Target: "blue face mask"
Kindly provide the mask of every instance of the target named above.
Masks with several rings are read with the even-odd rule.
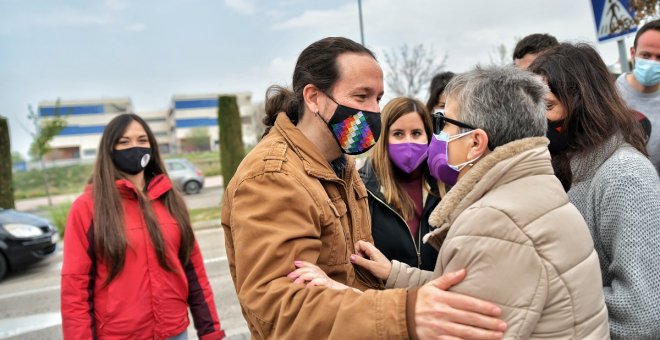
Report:
[[[635,77],[639,83],[643,85],[648,87],[656,85],[660,83],[660,61],[656,61],[640,58],[635,58],[635,67],[633,72]]]

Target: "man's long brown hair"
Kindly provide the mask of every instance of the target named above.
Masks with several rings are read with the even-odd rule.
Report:
[[[161,158],[157,142],[150,128],[142,118],[134,114],[121,114],[113,119],[105,128],[100,143],[93,174],[91,179],[92,183],[94,202],[94,215],[93,219],[94,243],[96,252],[108,267],[108,276],[103,285],[108,285],[123,269],[125,262],[125,253],[129,245],[126,236],[125,216],[121,196],[114,181],[124,178],[112,161],[112,152],[129,125],[135,121],[143,127],[147,135],[151,149],[151,160],[144,170],[145,186],[157,175],[167,173]],[[181,242],[177,260],[185,266],[189,260],[194,244],[194,237],[188,212],[183,197],[174,189],[168,191],[159,198],[177,222],[181,233]],[[137,196],[147,229],[160,266],[169,271],[173,271],[172,259],[167,258],[166,247],[159,225],[147,196],[141,192]],[[144,192],[145,188],[136,188]]]

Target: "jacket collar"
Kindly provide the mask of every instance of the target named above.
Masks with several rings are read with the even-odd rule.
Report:
[[[592,178],[603,163],[615,153],[621,146],[625,144],[625,140],[623,136],[619,134],[614,134],[603,143],[597,147],[585,152],[575,153],[570,160],[570,165],[573,179],[573,183],[581,182]]]
[[[359,170],[360,176],[364,185],[370,193],[382,201],[387,202],[381,188],[381,186],[373,166],[371,162],[371,158],[369,158]],[[438,183],[435,179],[425,172],[423,176],[432,191],[430,196],[425,189],[424,193],[423,202],[425,202],[424,207],[424,216],[426,216],[427,210],[434,206],[436,200],[440,200],[440,196],[438,188]],[[395,209],[391,205],[390,208]],[[429,199],[432,201],[426,202]],[[388,207],[389,203],[387,203]]]
[[[384,197],[380,189],[381,187],[380,183],[376,175],[370,158],[365,161],[363,167],[359,169],[359,173],[362,180],[365,186],[368,191],[376,196],[380,199],[384,201]]]
[[[312,176],[326,180],[337,180],[338,178],[330,164],[321,153],[319,149],[293,124],[285,113],[281,112],[277,117],[274,126],[276,130],[287,142],[291,148],[298,156],[302,160],[305,171]],[[347,164],[344,173],[350,174],[354,171],[355,165],[354,157],[346,156]]]
[[[424,236],[424,241],[439,249],[453,221],[468,207],[480,199],[491,190],[505,184],[531,175],[542,174],[554,175],[547,146],[549,142],[546,137],[531,137],[511,142],[498,147],[492,152],[483,158],[472,167],[445,196],[431,214],[428,222],[436,229]]]
[[[155,200],[159,198],[167,192],[172,189],[171,183],[168,177],[163,174],[159,174],[150,180],[147,186],[147,197],[151,200]],[[118,190],[121,196],[133,198],[137,196],[138,190],[134,187],[133,183],[126,179],[119,179],[115,181]]]
[[[163,174],[159,174],[152,178],[147,187],[147,197],[151,200],[156,200],[173,188],[171,182],[167,176]],[[130,180],[123,178],[115,180],[115,184],[120,195],[120,196],[128,198],[135,198],[138,192]],[[93,192],[93,184],[87,184],[84,191]]]

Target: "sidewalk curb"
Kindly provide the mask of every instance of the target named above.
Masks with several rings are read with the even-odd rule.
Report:
[[[199,230],[203,230],[215,228],[221,228],[221,220],[219,219],[215,219],[211,220],[197,222],[192,224],[192,229],[195,231]]]

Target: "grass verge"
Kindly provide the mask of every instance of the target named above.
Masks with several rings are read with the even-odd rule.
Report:
[[[210,208],[193,209],[189,210],[190,217],[193,224],[199,222],[214,220],[219,220],[221,217],[221,207],[214,207]]]

